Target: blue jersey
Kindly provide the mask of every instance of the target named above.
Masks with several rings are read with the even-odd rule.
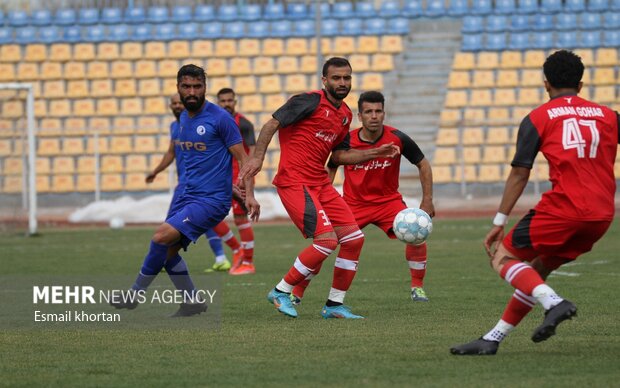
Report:
[[[243,142],[237,126],[231,115],[224,109],[207,101],[201,110],[194,117],[190,118],[186,110],[181,113],[178,144],[183,163],[185,167],[185,189],[184,196],[191,198],[203,199],[208,198],[230,203],[232,199],[232,155],[227,148]]]
[[[178,186],[181,187],[185,185],[185,167],[182,160],[182,153],[179,141],[180,131],[180,121],[175,119],[170,125],[170,137],[171,141],[174,145],[175,157],[175,161],[177,173],[178,181]]]

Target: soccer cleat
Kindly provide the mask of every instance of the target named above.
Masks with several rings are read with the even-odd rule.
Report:
[[[290,297],[291,303],[294,305],[300,305],[301,303],[301,298],[297,296],[292,293],[291,292]]]
[[[414,287],[411,292],[411,299],[415,302],[428,302],[429,300],[423,288],[419,287]]]
[[[321,314],[324,319],[336,318],[347,319],[364,319],[363,316],[353,314],[350,310],[350,307],[343,305],[337,306],[324,306],[322,310]]]
[[[571,302],[567,300],[563,300],[563,301],[545,312],[545,316],[542,324],[536,328],[532,336],[532,341],[537,343],[544,341],[554,335],[557,325],[565,320],[570,319],[574,316],[576,316],[577,310],[575,305]]]
[[[230,269],[229,272],[230,275],[242,275],[253,274],[256,272],[255,267],[253,263],[242,263],[242,264],[236,267]]]
[[[231,268],[233,269],[241,265],[244,256],[244,252],[243,248],[239,248],[236,252],[233,253],[232,267]]]
[[[267,296],[267,300],[275,306],[278,311],[292,318],[296,318],[298,314],[290,300],[290,294],[285,293],[277,291],[275,288],[271,290]]]
[[[223,272],[227,271],[231,269],[231,265],[230,261],[226,260],[223,261],[218,263],[218,262],[214,263],[212,267],[204,270],[205,273],[219,272]]]
[[[187,317],[200,314],[207,311],[207,307],[208,307],[206,302],[199,303],[182,303],[179,308],[175,313],[170,316],[172,317]]]
[[[499,346],[499,342],[495,341],[486,340],[481,337],[478,339],[465,344],[455,346],[450,349],[450,352],[455,355],[495,355],[497,351]]]
[[[119,301],[115,301],[114,297],[110,300],[109,304],[117,309],[124,309],[133,310],[138,306],[139,302],[135,290],[130,290],[127,295],[127,298],[119,298]]]

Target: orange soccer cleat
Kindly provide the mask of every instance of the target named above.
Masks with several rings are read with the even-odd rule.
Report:
[[[232,275],[239,275],[254,274],[255,272],[255,267],[253,263],[243,263],[237,267],[234,267],[230,269],[229,274]]]
[[[244,257],[244,252],[243,248],[240,248],[235,252],[233,254],[231,271],[235,269],[240,266]]]

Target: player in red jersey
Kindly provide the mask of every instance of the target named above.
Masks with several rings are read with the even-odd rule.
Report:
[[[452,354],[463,355],[495,354],[500,343],[531,310],[538,301],[546,311],[543,323],[535,329],[531,339],[535,342],[543,341],[554,335],[557,324],[576,315],[576,305],[559,296],[544,282],[549,274],[562,265],[591,250],[593,244],[603,236],[613,220],[616,185],[613,168],[619,141],[620,116],[610,109],[581,98],[576,94],[581,90],[584,68],[580,57],[569,51],[561,50],[549,55],[543,66],[545,87],[551,100],[534,110],[521,122],[517,140],[517,148],[501,202],[491,230],[483,241],[494,270],[516,289],[497,325],[480,339],[451,348]],[[552,188],[544,194],[538,204],[514,226],[504,238],[504,226],[510,213],[526,185],[536,156],[540,150],[549,163],[549,172]]]
[[[396,214],[407,207],[399,191],[400,158],[389,158],[381,157],[357,164],[344,166],[344,175],[343,196],[355,217],[361,230],[369,224],[375,224],[392,239],[396,238],[392,226]],[[386,144],[394,144],[399,147],[403,156],[418,168],[422,191],[422,200],[419,207],[433,217],[435,212],[432,197],[432,170],[430,164],[416,143],[408,136],[397,129],[383,124],[385,116],[383,93],[375,91],[362,93],[358,101],[358,117],[363,126],[350,132],[350,145],[352,149],[362,150]],[[413,301],[428,301],[423,285],[427,259],[427,247],[425,243],[418,245],[406,244],[405,253],[411,276],[411,297]],[[293,289],[293,302],[298,304],[309,282],[308,278]],[[336,173],[338,166],[330,161],[328,165],[332,179]]]
[[[338,164],[357,164],[379,157],[395,157],[399,149],[391,143],[365,150],[354,150],[349,147],[349,129],[352,117],[351,111],[343,100],[351,89],[352,69],[347,59],[335,57],[325,62],[322,73],[323,90],[299,94],[293,97],[273,114],[273,118],[264,125],[258,138],[254,155],[250,159],[249,165],[245,164],[238,175],[243,179],[256,175],[261,169],[269,142],[278,129],[281,155],[277,174],[273,181],[282,202],[292,220],[306,238],[312,238],[314,242],[298,255],[292,268],[268,295],[268,299],[282,314],[296,318],[297,313],[290,299],[292,289],[309,276],[317,274],[323,261],[341,244],[335,263],[332,287],[322,313],[323,318],[363,318],[352,313],[342,302],[354,278],[364,237],[346,203],[332,185],[325,168],[329,154]]]
[[[241,239],[241,245],[237,240],[225,221],[223,221],[214,228],[227,245],[233,250],[233,261],[232,266],[228,272],[232,275],[242,275],[255,273],[255,267],[253,262],[254,242],[254,235],[251,221],[248,219],[247,210],[240,201],[233,200],[232,206],[235,225],[237,226]],[[240,130],[243,141],[244,151],[250,156],[254,153],[255,139],[254,127],[251,122],[236,110],[236,95],[233,89],[227,88],[223,88],[217,92],[218,105],[228,111],[233,117]],[[239,170],[237,161],[233,160],[233,182],[236,182]]]

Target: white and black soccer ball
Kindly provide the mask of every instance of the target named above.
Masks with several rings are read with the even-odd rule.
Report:
[[[432,220],[426,212],[418,208],[408,208],[399,212],[396,216],[393,222],[393,229],[396,236],[400,241],[416,245],[424,243],[432,231]]]

